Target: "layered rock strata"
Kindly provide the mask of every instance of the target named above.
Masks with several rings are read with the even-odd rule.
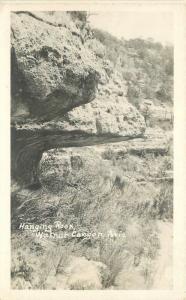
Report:
[[[12,14],[12,105],[12,176],[22,185],[34,188],[40,187],[37,174],[39,162],[44,151],[54,148],[63,147],[77,147],[128,140],[142,136],[145,130],[145,124],[142,115],[126,100],[126,87],[120,76],[112,71],[109,67],[109,63],[93,51],[91,46],[92,38],[90,29],[79,16],[74,17],[73,13],[64,13],[53,15],[46,13],[17,12]]]

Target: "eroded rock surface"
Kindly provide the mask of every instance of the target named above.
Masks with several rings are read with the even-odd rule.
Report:
[[[172,160],[170,156],[169,133],[157,128],[147,129],[142,115],[133,105],[128,102],[126,85],[120,73],[116,72],[112,63],[104,60],[106,48],[98,40],[94,39],[92,32],[86,22],[86,15],[82,12],[17,12],[12,14],[12,189],[11,220],[12,232],[12,287],[20,289],[28,288],[45,289],[147,289],[151,287],[154,267],[159,245],[154,219],[172,219]],[[57,239],[50,235],[43,235],[39,228],[31,232],[23,229],[23,223],[52,226],[53,232],[62,234],[65,228],[57,230],[54,225],[56,221],[66,225],[72,224],[77,235],[73,236],[67,229],[65,238]],[[102,232],[101,239],[95,239],[90,233]]]
[[[15,100],[13,115],[23,117],[25,116],[45,120],[51,119],[64,113],[81,104],[91,101],[95,96],[96,88],[102,69],[96,61],[96,56],[82,42],[82,37],[76,23],[72,21],[70,14],[65,13],[61,13],[61,21],[58,25],[53,21],[47,21],[49,17],[46,12],[43,20],[38,13],[17,12],[12,14],[12,75],[13,103]],[[26,113],[22,112],[25,108]]]
[[[83,290],[88,289],[102,289],[102,278],[108,271],[107,266],[100,262],[88,260],[84,257],[76,257],[70,256],[65,267],[61,268],[62,272],[60,274],[60,270],[58,274],[53,276],[51,275],[48,279],[47,283],[49,288],[56,289],[79,289]]]
[[[38,170],[38,164],[44,151],[59,147],[75,147],[88,146],[103,143],[116,142],[136,138],[142,136],[145,130],[144,118],[126,99],[126,87],[119,74],[113,73],[109,65],[93,47],[94,42],[90,30],[81,17],[68,13],[57,14],[55,18],[47,13],[16,12],[12,14],[12,133],[12,174],[21,184],[36,188],[40,185],[37,174]]]

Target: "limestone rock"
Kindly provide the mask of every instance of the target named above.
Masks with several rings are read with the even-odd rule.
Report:
[[[123,141],[143,136],[146,127],[143,117],[135,107],[128,103],[126,96],[127,92],[126,84],[118,72],[111,70],[111,65],[103,59],[103,55],[95,51],[94,41],[91,37],[91,32],[84,20],[84,15],[64,12],[57,12],[53,14],[45,12],[14,12],[12,16],[12,132],[12,175],[21,185],[35,189],[40,187],[38,176],[38,165],[44,151],[61,147],[78,147]],[[104,49],[100,47],[100,51],[104,54]]]
[[[94,98],[97,84],[102,70],[96,61],[96,57],[92,51],[82,43],[82,33],[80,36],[80,30],[75,22],[71,19],[70,14],[64,13],[57,13],[57,17],[51,16],[46,13],[17,12],[12,14],[12,80],[13,100],[16,104],[13,106],[17,109],[17,102],[22,108],[21,113],[26,117],[35,117],[47,120],[66,112],[76,106],[90,101]]]
[[[42,186],[53,193],[60,194],[62,195],[66,193],[74,197],[79,197],[85,201],[90,197],[94,197],[94,195],[102,195],[110,192],[112,188],[113,182],[115,181],[117,174],[115,173],[110,161],[103,161],[100,153],[96,151],[97,150],[91,147],[85,147],[83,148],[75,148],[77,149],[69,148],[64,150],[60,149],[50,150],[44,153],[41,160],[39,166],[38,175]]]
[[[129,103],[124,95],[125,95],[126,91],[125,86],[120,86],[114,82],[114,78],[111,78],[107,84],[99,88],[99,92],[97,93],[96,97],[92,102],[79,107],[72,109],[68,114],[64,116],[64,120],[60,120],[57,124],[65,130],[81,130],[93,134],[99,135],[104,134],[134,138],[142,134],[145,130],[145,124],[142,115],[138,112],[136,108]]]
[[[51,277],[51,275],[48,279],[47,286],[51,284],[51,288],[56,289],[69,289],[74,290],[97,289],[102,289],[102,276],[101,272],[106,271],[107,267],[103,263],[99,262],[91,261],[88,260],[84,257],[80,257],[70,256],[67,265],[61,273],[60,272],[55,276]]]

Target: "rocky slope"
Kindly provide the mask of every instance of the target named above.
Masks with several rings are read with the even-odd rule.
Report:
[[[128,102],[126,83],[119,72],[112,69],[112,63],[104,59],[105,48],[94,38],[86,20],[86,12],[14,12],[11,19],[12,37],[11,65],[12,109],[12,172],[12,287],[22,289],[26,288],[53,289],[102,289],[106,288],[121,289],[151,288],[153,281],[155,261],[159,247],[158,233],[155,219],[172,219],[172,161],[170,157],[171,134],[160,129],[147,128],[144,118],[138,109]],[[74,230],[80,235],[70,236],[69,231],[63,228],[60,232],[67,234],[66,238],[60,240],[45,236],[41,238],[37,236],[38,228],[33,231],[19,229],[21,224],[28,223],[49,226],[57,220],[68,226],[72,223]],[[103,232],[103,238],[99,240],[90,235],[91,233]],[[111,238],[106,236],[108,232],[115,234]]]
[[[81,20],[73,19],[70,14],[62,13],[57,24],[52,20],[50,15],[38,13],[17,12],[12,14],[12,120],[13,124],[12,133],[13,142],[12,155],[12,175],[22,184],[38,186],[37,166],[44,150],[58,147],[83,146],[114,141],[119,141],[141,136],[145,129],[144,119],[140,114],[126,99],[126,87],[117,74],[111,74],[108,63],[98,56],[90,49],[89,37],[83,36],[83,31],[85,26]]]

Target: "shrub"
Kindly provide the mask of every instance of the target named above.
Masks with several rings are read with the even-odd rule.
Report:
[[[164,183],[161,187],[159,192],[154,199],[151,212],[150,215],[155,218],[161,219],[162,220],[166,220],[164,219],[171,221],[173,218],[173,188],[172,184]]]

